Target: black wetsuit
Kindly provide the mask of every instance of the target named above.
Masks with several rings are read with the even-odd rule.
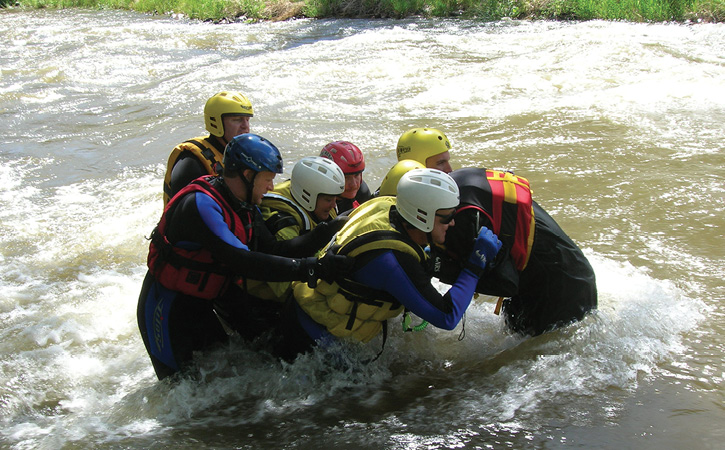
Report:
[[[509,327],[516,332],[529,335],[536,335],[583,318],[587,312],[597,307],[597,292],[595,274],[589,262],[581,250],[546,211],[534,201],[532,205],[535,219],[534,238],[528,263],[522,271],[518,271],[506,248],[506,243],[488,271],[478,282],[476,291],[483,294],[506,297],[503,303],[503,312]],[[486,209],[490,201],[479,197],[486,195],[480,187],[486,176],[486,169],[460,169],[451,173],[461,192],[461,205],[455,217],[455,225],[447,230],[446,241],[446,253],[434,247],[433,252],[438,270],[436,275],[443,281],[450,283],[461,269],[462,255],[468,255],[477,232],[476,227],[482,225],[493,229],[492,225],[485,221],[478,223],[483,215],[476,217],[474,210],[462,208],[466,205],[474,205]]]
[[[171,175],[169,183],[170,189],[169,196],[172,197],[192,181],[204,175],[210,175],[195,155],[188,151],[182,153],[172,169]]]
[[[190,363],[193,352],[227,340],[227,334],[217,316],[247,339],[254,339],[276,323],[278,312],[271,302],[267,302],[248,296],[243,287],[233,283],[221,296],[213,300],[206,300],[166,289],[148,272],[139,299],[137,314],[139,329],[159,379],[164,378],[182,369]],[[202,192],[194,192],[184,195],[167,212],[167,238],[171,244],[193,248],[205,248],[214,255],[215,260],[230,268],[232,272],[244,278],[271,281],[306,280],[308,275],[301,259],[294,259],[313,255],[332,238],[324,228],[289,241],[277,241],[267,229],[256,207],[251,208],[234,198],[219,178],[212,178],[212,184],[238,214],[247,229],[251,229],[251,241],[245,244],[231,232],[217,203],[208,195]]]
[[[362,204],[373,197],[367,184],[363,180],[357,193],[354,199],[349,199],[341,197],[337,197],[337,204],[336,209],[339,214],[349,213],[353,209],[361,204]],[[357,201],[357,205],[355,204]]]

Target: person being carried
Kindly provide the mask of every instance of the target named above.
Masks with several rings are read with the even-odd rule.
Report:
[[[581,319],[598,305],[595,274],[589,262],[581,250],[556,222],[533,198],[528,180],[510,172],[480,168],[464,168],[453,171],[451,175],[461,192],[461,204],[455,214],[456,226],[448,232],[443,246],[432,246],[431,251],[438,270],[434,275],[442,281],[448,283],[456,279],[466,263],[466,257],[471,250],[476,235],[481,227],[489,228],[502,238],[503,248],[491,265],[491,270],[477,283],[476,292],[500,297],[495,313],[502,311],[507,324],[512,331],[525,335],[537,335]]]
[[[395,176],[411,167],[403,158],[411,158],[432,168],[444,162],[461,191],[462,201],[455,218],[457,225],[447,232],[445,246],[431,246],[437,272],[433,275],[448,284],[456,279],[461,270],[480,227],[484,226],[494,231],[503,240],[503,247],[488,273],[478,281],[476,292],[500,297],[495,312],[503,311],[506,322],[511,330],[520,334],[536,335],[581,319],[598,304],[595,274],[589,262],[581,250],[556,222],[532,197],[528,180],[505,171],[476,168],[465,168],[450,172],[450,145],[444,134],[432,129],[413,129],[403,134],[399,140],[397,150],[400,167],[390,172]]]
[[[372,194],[368,186],[361,176],[365,168],[365,161],[364,156],[359,148],[355,145],[346,141],[336,141],[328,144],[321,151],[320,156],[333,160],[342,170],[345,176],[345,189],[343,193],[338,196],[336,211],[341,213],[348,212],[371,198]]]
[[[250,120],[254,115],[253,107],[248,98],[239,92],[222,91],[209,98],[204,107],[204,117],[206,130],[211,134],[207,136],[201,136],[190,139],[176,146],[169,156],[164,181],[164,207],[175,194],[192,181],[203,175],[220,175],[223,167],[223,155],[225,147],[235,136],[250,132]]]
[[[294,300],[288,308],[284,327],[287,359],[306,351],[316,343],[333,338],[349,338],[366,343],[383,331],[383,345],[385,340],[386,321],[402,314],[409,319],[408,310],[437,327],[450,330],[458,324],[470,303],[478,279],[502,244],[491,231],[483,228],[475,240],[474,249],[469,256],[466,267],[445,294],[441,294],[431,283],[429,259],[423,248],[430,243],[443,243],[459,200],[459,191],[453,180],[443,172],[432,169],[417,169],[404,174],[397,188],[397,197],[383,196],[368,201],[353,211],[349,220],[328,247],[324,257],[344,255],[354,257],[355,263],[348,273],[334,277],[334,281],[320,281],[315,288],[300,283],[294,287]]]
[[[264,195],[260,208],[267,227],[277,240],[286,241],[308,233],[320,226],[340,229],[347,217],[337,217],[335,211],[336,199],[345,189],[345,177],[341,169],[332,160],[317,156],[303,158],[294,165],[290,179],[277,185],[274,190]],[[291,282],[265,282],[249,280],[249,293],[261,299],[283,302],[291,292]],[[306,256],[315,256],[324,244]]]
[[[433,128],[413,128],[403,133],[399,139],[396,148],[397,161],[408,160],[414,160],[424,165],[425,167],[437,169],[449,174],[452,170],[450,163],[450,153],[451,145],[449,140],[443,132]]]
[[[246,294],[247,278],[272,281],[304,280],[315,285],[319,277],[330,278],[347,267],[351,262],[335,255],[305,258],[324,245],[337,230],[332,227],[318,227],[310,233],[288,241],[277,241],[265,227],[258,209],[264,194],[273,188],[273,179],[282,169],[282,159],[279,151],[269,140],[253,134],[243,134],[232,139],[225,149],[223,175],[198,178],[178,192],[166,206],[159,223],[152,233],[148,258],[148,269],[139,298],[137,313],[139,331],[158,377],[162,379],[188,368],[192,362],[192,352],[205,349],[228,339],[226,328],[230,328],[249,340],[254,338],[269,328],[265,309]]]

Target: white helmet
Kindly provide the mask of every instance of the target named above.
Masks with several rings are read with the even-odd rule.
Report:
[[[318,194],[335,195],[343,194],[345,187],[345,177],[341,169],[333,160],[318,156],[304,157],[294,165],[291,175],[291,193],[295,200],[306,210],[310,212],[314,211],[317,201]]]
[[[405,173],[401,178],[397,186],[397,198],[396,205],[398,211],[403,218],[421,231],[428,232],[433,231],[436,210],[454,208],[459,205],[459,189],[454,180],[447,174],[436,169],[414,169]]]

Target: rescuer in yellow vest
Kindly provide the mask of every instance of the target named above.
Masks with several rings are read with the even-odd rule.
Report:
[[[223,167],[223,156],[225,147],[235,136],[250,132],[250,120],[254,115],[253,107],[248,98],[239,92],[225,91],[216,94],[207,100],[204,109],[205,128],[210,134],[206,136],[201,136],[190,139],[176,146],[169,156],[164,182],[164,206],[180,190],[196,178],[205,175],[220,175]]]
[[[437,169],[449,174],[452,170],[450,163],[450,153],[451,145],[449,140],[444,133],[437,129],[433,128],[413,128],[403,133],[399,139],[396,148],[396,154],[398,161],[407,160],[414,160],[424,165],[425,167]]]
[[[274,190],[264,195],[260,208],[268,230],[280,241],[290,240],[307,233],[319,227],[324,227],[329,230],[324,234],[331,236],[342,227],[347,217],[336,218],[335,206],[337,197],[345,190],[345,177],[341,168],[330,159],[318,156],[304,157],[294,165],[290,179],[275,186]],[[249,293],[261,299],[284,302],[291,292],[289,282],[268,282],[249,281]],[[315,252],[323,248],[323,243]]]
[[[435,260],[435,277],[446,283],[450,283],[457,278],[471,249],[471,244],[481,226],[487,227],[501,237],[503,247],[487,273],[477,284],[476,292],[500,297],[496,312],[502,311],[507,324],[512,331],[527,335],[537,335],[583,318],[587,312],[597,308],[598,300],[595,274],[589,262],[581,250],[548,213],[533,199],[528,180],[510,172],[480,168],[467,168],[450,171],[450,144],[446,136],[438,130],[427,128],[416,128],[407,131],[399,138],[397,149],[398,162],[386,177],[398,177],[414,165],[413,160],[428,167],[438,167],[452,176],[461,191],[461,204],[455,215],[456,226],[447,233],[444,246],[431,245],[431,253]],[[387,183],[384,179],[379,195],[395,195],[394,180]]]
[[[497,237],[489,230],[483,228],[476,239],[466,267],[445,294],[441,294],[431,283],[431,268],[424,247],[431,243],[443,244],[448,227],[453,225],[452,218],[459,203],[459,191],[453,180],[446,174],[436,169],[415,169],[403,175],[397,187],[397,197],[383,196],[367,201],[352,212],[348,221],[325,251],[329,254],[353,256],[355,260],[354,268],[347,276],[321,281],[313,289],[298,283],[294,289],[294,299],[282,330],[285,334],[286,357],[290,358],[309,349],[314,343],[333,338],[349,338],[366,343],[386,328],[386,321],[408,310],[437,327],[452,330],[459,322],[470,302],[477,282],[490,260],[494,258],[501,244]]]
[[[489,227],[500,236],[504,245],[486,275],[480,279],[475,292],[501,297],[495,311],[501,310],[507,324],[512,331],[525,335],[537,335],[582,319],[586,313],[596,308],[598,303],[595,273],[582,251],[549,214],[533,199],[528,180],[509,172],[480,168],[464,168],[453,171],[451,175],[461,192],[461,203],[455,214],[456,226],[448,232],[443,246],[432,246],[431,251],[437,270],[434,276],[447,283],[456,279],[471,248],[472,240],[481,226]]]

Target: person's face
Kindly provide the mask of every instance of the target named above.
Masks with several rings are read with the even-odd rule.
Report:
[[[313,214],[320,220],[327,220],[330,216],[330,211],[334,209],[336,205],[336,196],[333,195],[319,194],[317,198],[316,205]]]
[[[450,153],[448,151],[432,156],[426,159],[426,167],[429,168],[437,169],[445,173],[453,172],[449,161],[450,159]]]
[[[276,175],[275,173],[268,171],[264,171],[258,173],[254,180],[253,186],[253,190],[252,201],[255,205],[260,205],[262,201],[263,195],[270,191],[274,189],[273,181]]]
[[[228,115],[223,118],[224,134],[224,138],[226,142],[229,142],[236,136],[250,132],[250,117],[237,115]]]
[[[362,181],[362,172],[352,174],[345,174],[345,190],[340,196],[347,199],[354,199],[361,185]]]
[[[447,230],[451,226],[455,224],[453,217],[455,213],[455,208],[448,209],[441,209],[436,212],[435,217],[434,227],[431,232],[432,244],[437,244],[441,245],[444,244]]]

